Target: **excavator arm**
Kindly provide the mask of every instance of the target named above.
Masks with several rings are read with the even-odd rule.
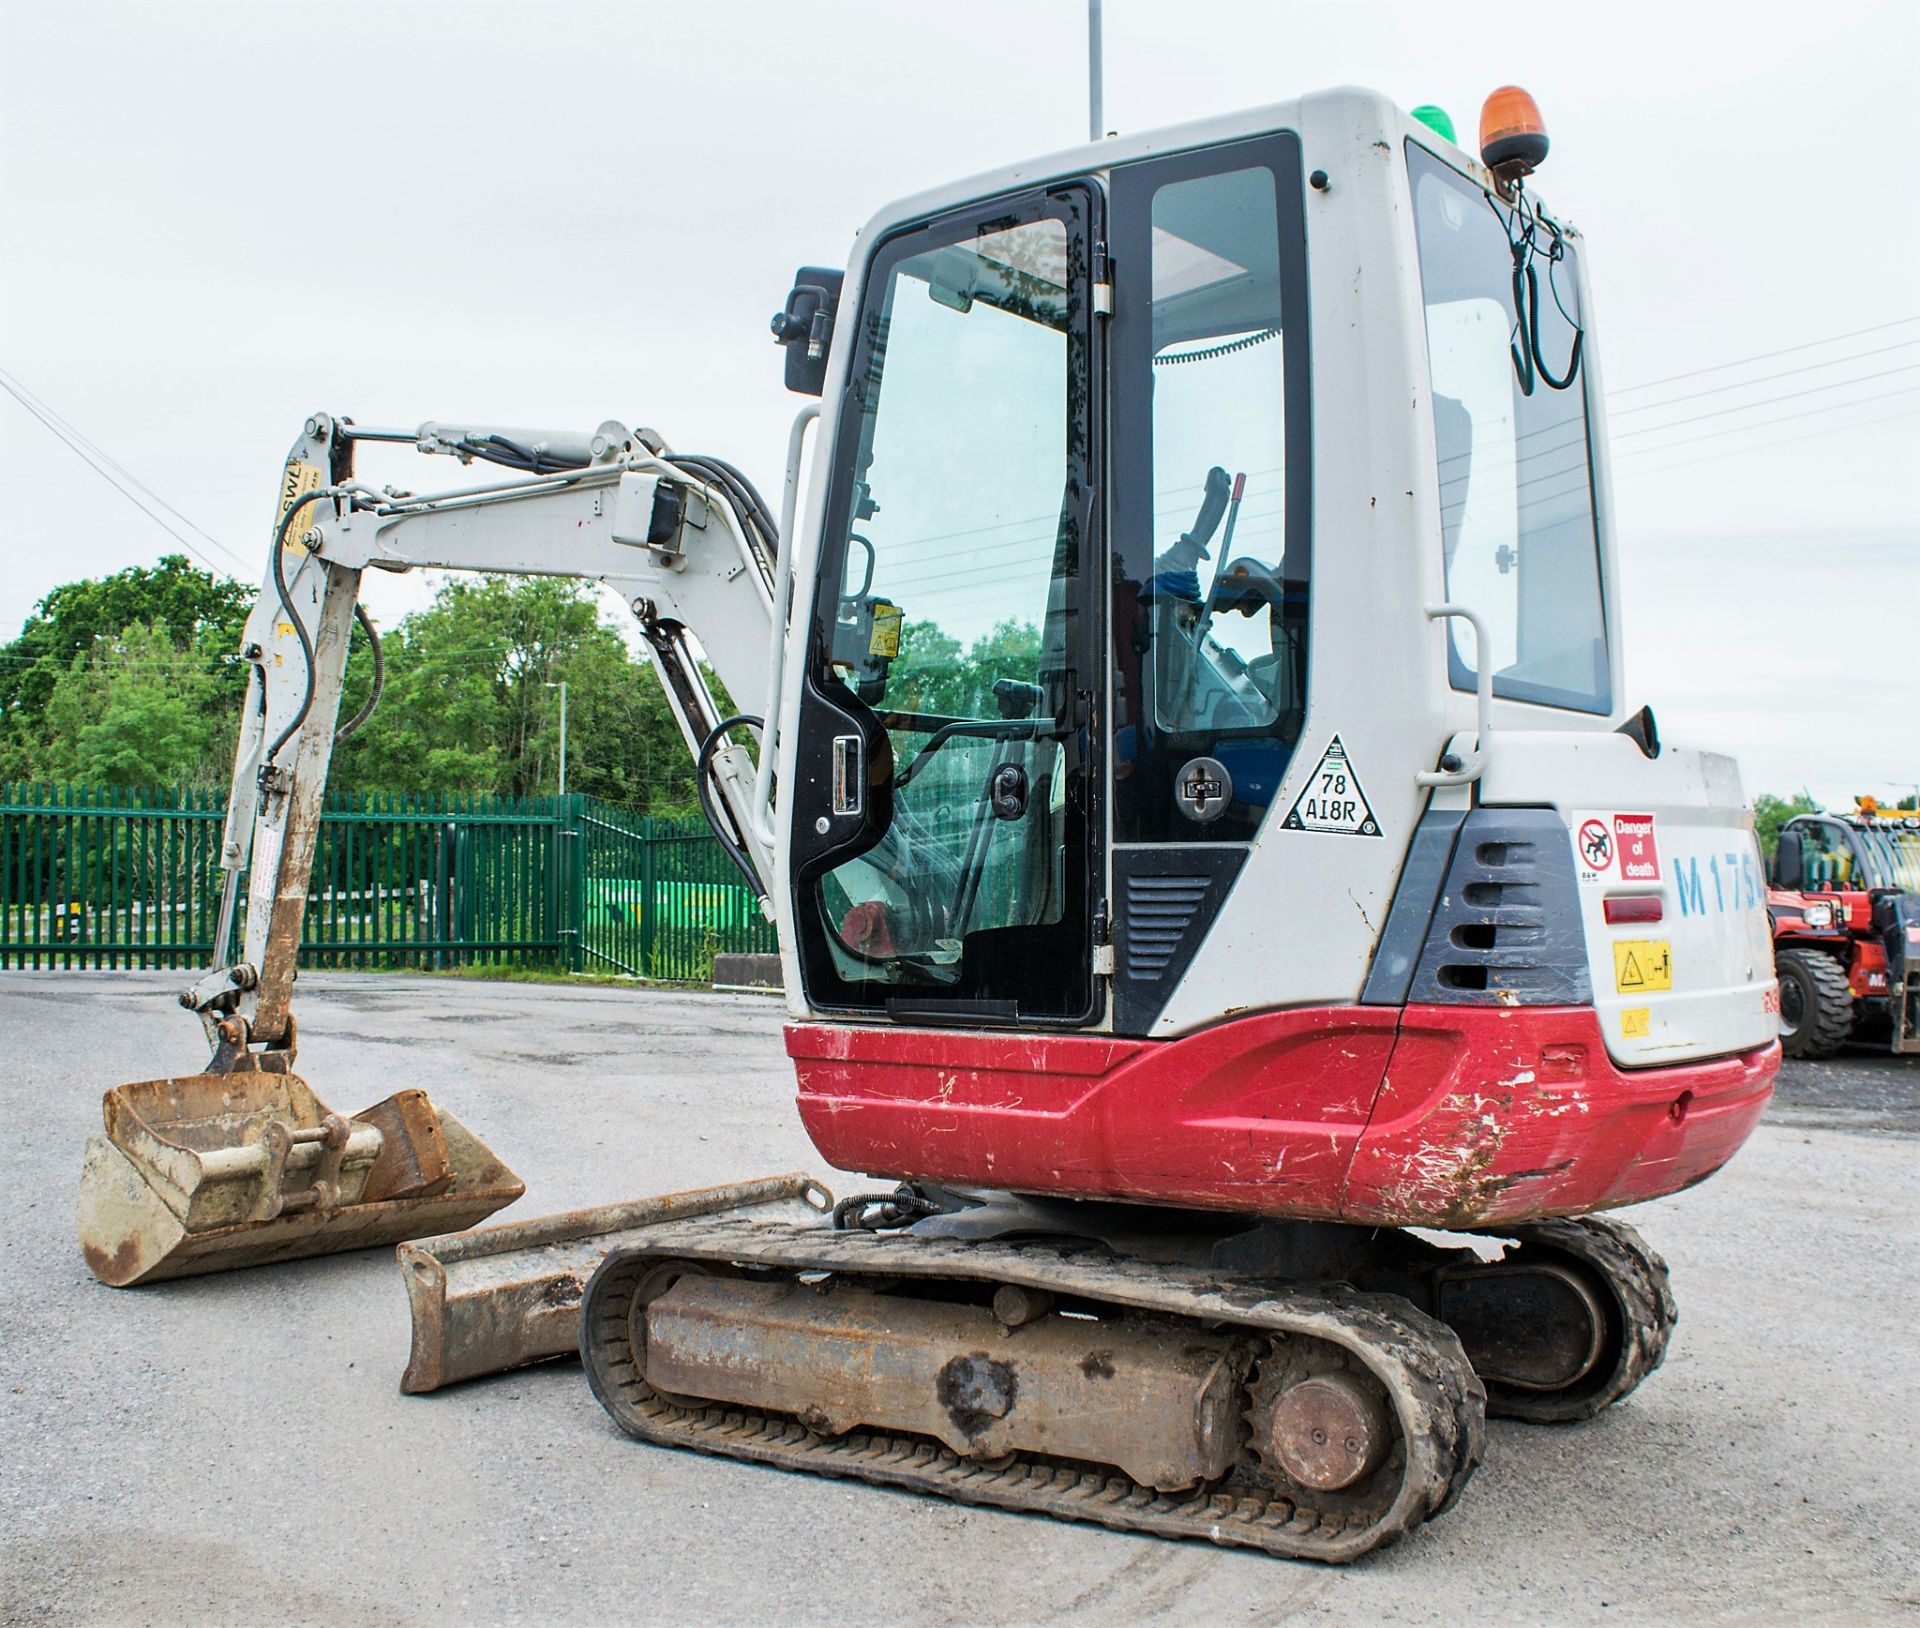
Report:
[[[654,433],[609,422],[590,434],[424,424],[417,431],[369,430],[319,413],[308,420],[288,455],[272,551],[241,650],[251,669],[223,839],[224,907],[211,970],[181,997],[207,1024],[217,1071],[237,1047],[276,1048],[292,1044],[291,987],[331,755],[337,738],[348,643],[365,571],[428,568],[583,578],[612,586],[632,610],[689,749],[700,763],[704,804],[726,844],[763,898],[772,860],[770,830],[755,801],[765,793],[748,752],[722,729],[723,712],[702,670],[703,657],[732,696],[764,697],[776,650],[770,639],[777,544],[772,516],[746,479],[715,459],[676,458]],[[367,441],[411,441],[421,452],[508,465],[514,477],[426,493],[376,491],[351,477],[354,446]],[[246,876],[246,905],[238,944],[227,937],[241,876]]]
[[[293,1070],[298,1042],[290,995],[334,744],[367,718],[378,699],[379,635],[357,605],[365,572],[431,568],[583,578],[614,587],[631,609],[697,767],[703,809],[765,906],[772,861],[770,762],[757,765],[733,732],[759,718],[726,717],[705,673],[708,665],[733,696],[766,697],[777,662],[776,593],[782,593],[774,518],[746,478],[720,460],[672,454],[658,435],[608,422],[590,434],[426,424],[415,430],[375,430],[316,413],[289,451],[262,591],[246,625],[241,652],[250,669],[222,845],[223,894],[211,969],[180,995],[205,1024],[214,1052],[202,1073],[119,1085],[104,1095],[103,1130],[89,1142],[78,1220],[83,1251],[98,1276],[115,1286],[457,1231],[483,1219],[524,1191],[521,1181],[453,1117],[410,1088],[350,1117],[333,1113]],[[424,453],[507,467],[509,476],[423,493],[374,488],[353,477],[354,448],[359,441],[408,442]],[[342,729],[339,716],[350,637],[357,614],[374,642],[377,681],[366,708]],[[245,912],[233,933],[243,877]]]

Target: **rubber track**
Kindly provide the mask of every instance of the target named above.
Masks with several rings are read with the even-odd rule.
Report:
[[[1520,1241],[1523,1253],[1532,1247],[1571,1257],[1594,1273],[1612,1298],[1623,1332],[1612,1368],[1596,1383],[1580,1385],[1561,1392],[1531,1392],[1493,1382],[1487,1386],[1487,1414],[1538,1423],[1560,1423],[1588,1419],[1629,1394],[1663,1362],[1679,1314],[1666,1263],[1631,1225],[1606,1217],[1592,1216],[1530,1224],[1500,1234]]]
[[[1121,1529],[1259,1550],[1279,1556],[1343,1562],[1389,1543],[1451,1506],[1484,1452],[1484,1392],[1453,1332],[1397,1297],[1345,1291],[1302,1292],[1036,1243],[960,1242],[901,1234],[882,1236],[741,1220],[660,1227],[653,1240],[609,1256],[588,1287],[582,1310],[582,1353],[594,1391],[622,1429],[642,1440]],[[634,1291],[652,1266],[665,1259],[813,1271],[1010,1283],[1135,1309],[1329,1341],[1353,1353],[1389,1393],[1402,1434],[1400,1483],[1369,1510],[1355,1511],[1323,1498],[1319,1508],[1251,1482],[1165,1495],[1107,1468],[1017,1454],[985,1466],[924,1437],[867,1430],[836,1438],[820,1437],[789,1417],[719,1404],[688,1410],[649,1389],[632,1358],[628,1320]]]

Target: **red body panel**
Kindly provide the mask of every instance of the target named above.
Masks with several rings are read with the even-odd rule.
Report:
[[[1816,889],[1801,891],[1769,890],[1768,899],[1776,950],[1791,947],[1820,949],[1835,954],[1847,971],[1850,994],[1856,999],[1884,996],[1889,992],[1886,950],[1871,931],[1873,899],[1866,891]],[[1834,923],[1829,929],[1812,929],[1804,922],[1804,910],[1811,904],[1827,904],[1834,910]]]
[[[835,1166],[879,1175],[1061,1195],[1114,1198],[1263,1215],[1456,1228],[1582,1213],[1670,1193],[1712,1173],[1743,1143],[1766,1107],[1780,1060],[1778,1044],[1711,1062],[1622,1072],[1609,1062],[1594,1010],[1585,1007],[1325,1007],[1256,1014],[1170,1041],[807,1024],[787,1027],[803,1123],[819,1152]]]
[[[1863,937],[1855,939],[1852,959],[1848,969],[1849,991],[1856,999],[1888,994],[1888,965],[1886,951],[1881,943]]]

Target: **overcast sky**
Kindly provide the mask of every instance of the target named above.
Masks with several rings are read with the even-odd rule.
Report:
[[[1083,0],[653,4],[207,4],[0,0],[0,365],[257,573],[285,447],[310,409],[408,426],[431,416],[588,428],[608,416],[658,425],[679,449],[721,453],[775,489],[791,413],[765,323],[799,263],[844,264],[853,230],[888,199],[1085,136]],[[1107,0],[1107,124],[1130,131],[1347,82],[1446,107],[1469,134],[1487,90],[1513,80],[1536,93],[1555,143],[1537,190],[1585,231],[1615,432],[1631,697],[1654,703],[1667,736],[1738,752],[1751,790],[1808,788],[1828,802],[1920,781],[1920,237],[1912,113],[1920,94],[1920,6],[1906,3],[1525,5],[1495,28],[1485,5]],[[7,397],[0,395],[0,639],[56,584],[180,548]],[[374,578],[368,600],[384,623],[420,604],[431,585]]]

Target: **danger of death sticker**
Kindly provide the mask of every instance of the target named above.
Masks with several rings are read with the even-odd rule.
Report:
[[[1578,826],[1575,837],[1581,880],[1590,883],[1603,880],[1630,882],[1657,882],[1662,874],[1654,815],[1616,813],[1585,818]]]
[[[1282,825],[1286,829],[1379,837],[1382,833],[1339,735],[1335,735]]]

